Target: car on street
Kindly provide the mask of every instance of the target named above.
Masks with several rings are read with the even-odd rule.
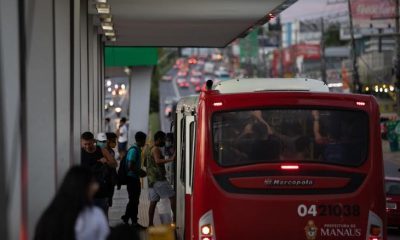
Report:
[[[174,104],[179,101],[179,98],[174,96],[167,96],[164,100],[164,104],[166,105],[170,105]]]
[[[164,112],[164,116],[166,117],[170,117],[172,112],[172,104],[169,104],[165,106]]]
[[[204,73],[212,74],[214,71],[215,64],[211,62],[206,62],[204,65]]]
[[[193,69],[191,72],[191,76],[194,77],[200,77],[202,74],[202,72],[196,69]]]
[[[186,78],[178,78],[176,82],[177,82],[178,87],[183,88],[187,88],[189,87],[189,83],[187,82]]]
[[[197,93],[201,92],[201,85],[197,85],[195,88],[195,92]]]
[[[169,105],[173,103],[173,99],[169,97],[167,97],[166,99],[165,97],[164,103],[165,105]]]
[[[400,229],[400,178],[394,177],[385,177],[386,202],[387,222],[388,226],[395,227],[399,229]]]
[[[189,74],[188,73],[187,71],[181,71],[183,70],[179,71],[177,75],[180,77],[185,77]]]
[[[198,77],[191,77],[190,79],[190,83],[194,85],[195,86],[199,85],[201,83],[201,79]]]
[[[189,58],[188,61],[189,64],[197,64],[197,59],[193,57],[191,58]]]
[[[215,71],[214,74],[216,78],[217,79],[221,81],[229,80],[230,78],[230,76],[228,72],[223,70],[217,70],[219,71]]]
[[[162,78],[163,81],[170,81],[174,78],[170,75],[164,75]]]

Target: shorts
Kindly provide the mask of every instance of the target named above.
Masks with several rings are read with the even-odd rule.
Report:
[[[158,181],[154,183],[152,188],[149,188],[149,200],[152,202],[156,202],[160,200],[162,198],[170,198],[175,196],[175,192],[171,186],[168,182],[169,181]]]
[[[121,151],[127,151],[127,142],[118,142],[118,150]]]

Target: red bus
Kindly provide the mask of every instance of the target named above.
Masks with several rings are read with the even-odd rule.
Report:
[[[373,240],[386,239],[386,221],[383,162],[380,135],[378,106],[374,97],[367,95],[329,93],[327,86],[320,81],[308,79],[241,79],[224,81],[196,96],[183,97],[178,103],[175,115],[175,128],[177,152],[176,182],[177,202],[176,224],[178,239],[213,240],[254,239],[305,239],[309,240],[352,239]]]

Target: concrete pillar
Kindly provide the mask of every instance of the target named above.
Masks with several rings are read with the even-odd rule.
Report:
[[[80,59],[81,65],[80,64],[81,80],[80,89],[81,95],[81,131],[92,131],[91,127],[89,120],[89,90],[90,84],[89,86],[88,65],[88,16],[87,11],[88,5],[87,1],[80,1],[80,30],[81,28],[80,37],[81,37],[80,42],[80,53],[81,61]]]
[[[72,113],[71,107],[71,98],[73,98],[72,80],[71,65],[71,58],[70,49],[71,45],[70,30],[70,1],[54,1],[55,7],[55,53],[56,59],[55,63],[56,77],[55,87],[56,95],[56,161],[56,185],[58,186],[71,163],[71,153],[68,147],[71,142],[71,127],[72,121],[71,117]]]
[[[21,184],[28,186],[27,195],[28,237],[33,236],[35,225],[39,217],[54,195],[56,188],[56,130],[56,94],[55,92],[56,88],[54,79],[56,78],[55,65],[54,25],[53,10],[54,4],[53,0],[44,0],[40,1],[30,1],[26,8],[27,35],[26,68],[26,114],[27,134],[26,138],[27,148],[27,164],[22,166],[23,170],[28,173],[26,181]],[[22,207],[24,210],[24,203]]]
[[[99,108],[98,112],[99,126],[99,131],[104,131],[104,122],[105,124],[104,117],[104,109],[105,103],[104,105],[105,97],[105,87],[104,70],[103,63],[104,65],[103,56],[103,52],[104,44],[101,39],[101,37],[98,37],[98,49],[97,47],[98,54],[97,69],[99,81]]]
[[[93,87],[89,90],[92,92],[92,114],[93,130],[96,134],[100,131],[99,124],[99,115],[98,117],[99,110],[100,96],[98,91],[100,83],[100,80],[98,74],[98,42],[97,27],[93,26],[89,29],[89,33],[92,37],[90,42],[91,48],[91,58],[90,62],[91,68],[90,66],[91,72],[91,79],[93,83]],[[91,23],[89,26],[92,25]]]
[[[94,123],[94,111],[95,113],[94,105],[95,97],[94,92],[95,94],[94,65],[94,53],[93,48],[94,42],[93,29],[94,27],[92,26],[93,22],[93,19],[90,15],[87,20],[87,58],[88,80],[88,90],[87,88],[88,96],[88,111],[87,116],[88,114],[89,129],[96,134]]]
[[[148,124],[149,120],[150,98],[151,76],[152,78],[153,67],[132,67],[132,74],[130,78],[129,87],[129,126],[129,144],[134,143],[134,134],[138,131],[142,131],[148,133],[149,129]]]
[[[98,60],[98,71],[100,84],[99,87],[100,102],[99,109],[99,118],[100,122],[99,127],[100,127],[100,131],[104,131],[105,123],[104,119],[105,95],[105,86],[104,67],[104,63],[103,58],[104,60],[103,52],[103,48],[104,48],[103,44],[99,38],[99,42],[98,55],[99,55]]]
[[[81,77],[81,31],[80,27],[81,23],[81,5],[80,0],[73,0],[71,2],[73,6],[73,12],[71,17],[73,24],[73,29],[71,33],[73,35],[71,40],[72,57],[71,55],[72,64],[71,64],[73,75],[72,85],[73,93],[73,97],[71,103],[71,108],[73,122],[71,131],[73,136],[71,140],[71,146],[70,144],[71,153],[73,157],[71,162],[76,164],[80,162],[80,136],[83,129],[87,130],[87,125],[82,126],[82,114]]]
[[[21,134],[19,122],[20,118],[20,74],[21,70],[20,65],[20,53],[18,17],[18,13],[19,1],[13,0],[0,0],[0,239],[20,239],[22,218],[21,209],[21,138]]]

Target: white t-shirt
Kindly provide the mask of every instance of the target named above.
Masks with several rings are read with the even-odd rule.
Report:
[[[76,240],[106,240],[110,232],[110,231],[106,217],[102,210],[99,207],[93,206],[91,207],[86,207],[78,216],[77,220],[75,224],[75,232]]]
[[[128,140],[128,130],[126,124],[124,124],[119,130],[120,135],[119,133],[119,135],[118,142],[122,142],[121,143],[129,141]]]
[[[112,123],[106,123],[105,126],[105,132],[113,132],[113,130],[111,124]]]

